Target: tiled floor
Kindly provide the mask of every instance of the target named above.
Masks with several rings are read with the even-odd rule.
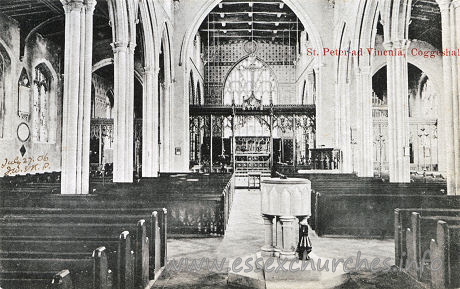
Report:
[[[168,241],[168,259],[176,261],[178,266],[183,261],[181,270],[167,270],[156,284],[154,288],[227,288],[226,281],[226,271],[212,270],[206,270],[205,266],[195,272],[184,269],[188,263],[188,268],[198,268],[199,264],[216,261],[219,266],[222,262],[226,268],[230,259],[247,256],[258,251],[264,242],[263,222],[260,213],[260,190],[236,190],[235,197],[226,233],[223,238],[186,239],[172,239]],[[319,238],[311,231],[311,239],[313,246],[313,252],[320,258],[327,258],[346,259],[350,257],[356,260],[357,254],[361,255],[361,260],[367,259],[370,265],[373,259],[380,258],[380,265],[387,258],[387,263],[394,264],[394,245],[393,240],[376,240],[333,238]],[[391,282],[378,288],[393,288],[395,284],[407,287],[405,283],[401,281],[399,275],[387,277],[379,273],[371,274],[365,271],[354,274],[343,288],[374,288],[372,280],[382,284],[382,278],[385,280],[393,278]],[[363,275],[366,282],[361,281]]]

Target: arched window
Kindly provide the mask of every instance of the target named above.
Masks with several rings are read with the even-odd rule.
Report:
[[[42,142],[49,142],[49,122],[50,120],[49,115],[50,93],[51,85],[51,81],[50,72],[44,64],[38,64],[35,69],[34,81],[33,90],[33,106],[32,117],[33,121],[32,126],[32,136],[35,141]]]
[[[276,104],[278,100],[277,89],[277,82],[274,74],[270,67],[254,56],[250,56],[237,64],[228,75],[224,87],[224,97],[223,101],[225,105],[231,105],[233,102],[238,105],[265,105]]]

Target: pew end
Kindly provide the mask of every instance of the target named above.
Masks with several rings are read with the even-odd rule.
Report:
[[[50,288],[53,289],[74,289],[73,285],[69,270],[62,270],[53,277]]]

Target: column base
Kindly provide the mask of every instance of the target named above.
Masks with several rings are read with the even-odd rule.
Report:
[[[261,255],[265,257],[273,257],[278,253],[279,255],[279,249],[273,246],[262,246],[261,249]]]
[[[280,251],[279,254],[280,255],[276,257],[279,257],[280,259],[297,260],[298,260],[298,258],[295,251]]]

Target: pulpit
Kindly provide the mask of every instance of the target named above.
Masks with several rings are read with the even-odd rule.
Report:
[[[294,234],[294,226],[298,218],[300,224],[306,224],[308,218],[311,214],[311,182],[307,179],[291,178],[289,179],[275,178],[261,180],[261,210],[265,228],[265,244],[261,249],[264,256],[276,256],[279,251],[280,258],[295,257],[296,247],[296,242]],[[281,246],[275,247],[273,240],[273,221],[277,218],[281,224],[282,236]]]

